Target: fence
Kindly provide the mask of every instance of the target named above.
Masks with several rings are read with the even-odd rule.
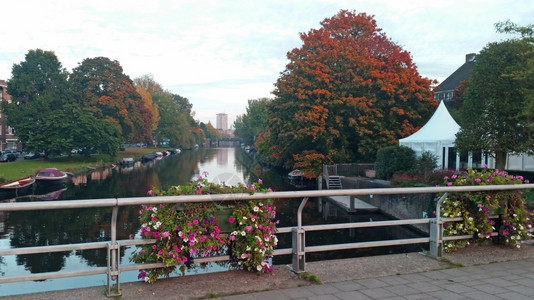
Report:
[[[323,165],[323,175],[326,179],[329,176],[335,176],[358,177],[375,177],[375,165],[371,163],[340,163],[342,164],[327,165]]]
[[[253,195],[245,194],[228,194],[152,197],[116,198],[85,200],[49,201],[14,203],[0,203],[0,211],[20,211],[107,207],[112,208],[111,231],[111,241],[20,248],[0,250],[0,256],[30,254],[78,250],[101,249],[107,249],[108,262],[106,267],[82,271],[68,272],[56,272],[33,274],[27,276],[0,278],[0,283],[18,282],[100,274],[107,274],[107,297],[121,296],[120,279],[121,272],[153,268],[164,267],[162,263],[120,265],[118,259],[121,248],[134,245],[152,244],[156,240],[116,240],[118,208],[124,206],[141,205],[149,202],[162,204],[221,201],[239,201],[269,199],[283,199],[302,198],[297,214],[297,226],[278,228],[278,234],[292,234],[292,248],[276,249],[273,255],[291,255],[293,272],[303,272],[305,268],[305,261],[306,253],[373,247],[429,243],[430,255],[435,258],[441,255],[443,241],[447,240],[464,239],[472,238],[474,236],[456,236],[442,237],[442,222],[457,220],[453,219],[440,218],[439,214],[434,218],[412,219],[355,223],[346,223],[322,225],[302,225],[302,212],[309,198],[344,196],[407,194],[424,194],[435,193],[443,194],[437,204],[436,212],[440,206],[447,193],[456,192],[518,190],[534,189],[534,184],[516,185],[459,186],[443,187],[393,188],[307,191],[259,193]],[[306,246],[304,233],[312,231],[406,225],[427,224],[431,227],[429,237],[375,241],[312,246]],[[195,259],[195,263],[226,261],[231,258],[227,255]]]

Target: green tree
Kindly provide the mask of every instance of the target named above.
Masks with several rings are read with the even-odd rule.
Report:
[[[248,100],[248,105],[246,109],[246,113],[234,122],[235,132],[234,131],[235,136],[240,137],[245,144],[252,145],[256,140],[259,134],[264,131],[267,125],[268,114],[267,107],[268,103],[273,99],[267,98],[261,98],[255,99]]]
[[[365,161],[374,160],[377,149],[397,143],[398,139],[409,135],[414,132],[428,120],[437,105],[430,88],[431,81],[419,75],[409,53],[387,38],[376,25],[372,16],[342,10],[336,15],[321,22],[322,27],[300,35],[304,45],[287,53],[289,62],[276,83],[274,93],[276,97],[268,106],[267,134],[262,136],[261,142],[267,145],[258,145],[260,156],[277,166],[305,169],[306,177],[316,177],[322,163]]]
[[[169,140],[170,145],[187,149],[191,148],[196,144],[202,143],[204,136],[203,132],[193,118],[192,105],[187,98],[172,93],[166,90],[158,83],[154,79],[151,75],[144,75],[134,79],[135,85],[143,88],[151,95],[153,104],[158,108],[158,112],[159,120],[157,128],[153,131],[154,139],[158,142]]]
[[[8,91],[13,97],[12,104],[4,104],[9,124],[15,129],[19,138],[27,151],[43,151],[48,155],[57,155],[63,153],[70,153],[72,148],[91,149],[95,151],[113,154],[119,149],[121,141],[118,137],[116,129],[110,127],[112,123],[105,121],[100,121],[94,117],[90,110],[84,109],[74,101],[73,93],[67,80],[69,74],[63,69],[54,52],[38,50],[30,50],[26,56],[26,60],[13,66],[12,77],[8,84]]]
[[[531,153],[534,148],[534,107],[530,92],[534,79],[516,75],[530,72],[529,61],[533,60],[534,46],[524,40],[511,39],[505,41],[490,43],[482,49],[473,68],[471,80],[468,85],[466,97],[460,111],[460,117],[459,121],[461,128],[456,137],[455,147],[461,152],[474,151],[486,152],[494,155],[496,168],[505,169],[507,153]]]

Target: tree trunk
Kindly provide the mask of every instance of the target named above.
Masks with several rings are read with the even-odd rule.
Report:
[[[502,170],[504,170],[506,165],[507,152],[501,151],[496,151],[495,154],[495,169]]]

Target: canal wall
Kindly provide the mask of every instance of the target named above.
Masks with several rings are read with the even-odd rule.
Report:
[[[377,208],[384,213],[398,219],[416,219],[433,217],[433,212],[435,208],[435,202],[436,194],[393,194],[391,195],[366,195],[358,196],[359,199]],[[391,188],[390,182],[384,180],[354,177],[342,177],[341,180],[343,189],[358,189],[381,188]],[[414,225],[414,227],[428,234],[429,230],[428,225],[421,224],[419,225]]]

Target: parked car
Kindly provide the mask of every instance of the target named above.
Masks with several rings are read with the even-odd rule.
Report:
[[[15,156],[15,158],[18,158],[19,154],[18,151],[11,149],[7,149],[3,151],[2,154],[2,155],[5,154],[11,154]]]
[[[44,156],[40,153],[39,153],[30,152],[25,155],[24,154],[24,159],[34,159],[39,158]]]
[[[16,161],[18,157],[11,153],[5,153],[0,156],[0,162],[9,162]]]

